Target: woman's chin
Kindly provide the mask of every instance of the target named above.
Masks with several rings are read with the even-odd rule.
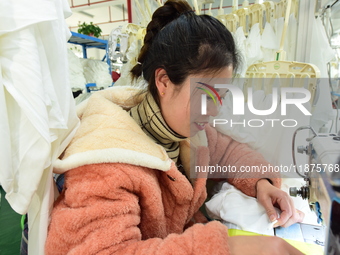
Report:
[[[195,122],[191,125],[190,133],[190,137],[193,137],[194,136],[199,132],[205,129],[206,123],[204,124],[199,124]]]

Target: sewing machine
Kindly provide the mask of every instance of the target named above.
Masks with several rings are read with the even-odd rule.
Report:
[[[302,146],[298,146],[298,151],[301,153],[305,152],[309,157],[309,163],[303,166],[295,165],[303,173],[306,185],[298,189],[294,187],[290,187],[290,196],[300,196],[304,199],[308,199],[311,208],[316,214],[319,220],[325,228],[325,239],[324,254],[331,255],[336,255],[340,254],[340,168],[340,136],[333,134],[317,134],[313,131],[315,136],[307,140],[310,142],[306,147]]]

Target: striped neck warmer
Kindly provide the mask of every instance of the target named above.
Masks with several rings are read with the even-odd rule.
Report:
[[[176,163],[178,159],[179,153],[179,142],[187,138],[180,135],[173,131],[166,123],[157,104],[153,98],[151,94],[147,93],[142,102],[129,110],[132,117],[142,129],[144,133],[154,140],[157,144],[161,145],[166,151],[169,157]]]

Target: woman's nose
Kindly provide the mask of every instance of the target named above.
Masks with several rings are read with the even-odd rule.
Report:
[[[221,107],[219,102],[215,103],[211,102],[213,103],[209,103],[207,109],[207,115],[215,117],[216,116],[217,116],[221,108]]]

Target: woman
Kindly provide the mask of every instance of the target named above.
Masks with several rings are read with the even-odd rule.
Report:
[[[208,222],[198,210],[206,198],[206,179],[190,176],[190,165],[195,164],[200,166],[215,165],[259,165],[267,162],[258,153],[207,126],[207,117],[217,115],[218,108],[209,103],[207,115],[201,115],[194,111],[190,112],[190,95],[199,95],[198,89],[189,85],[192,78],[230,78],[237,67],[237,56],[232,36],[220,22],[209,16],[196,16],[186,1],[170,0],[155,12],[147,28],[147,32],[137,65],[131,71],[135,78],[142,76],[148,83],[148,91],[144,94],[132,87],[118,87],[94,93],[89,100],[80,106],[79,113],[82,123],[77,133],[55,168],[56,172],[65,172],[65,188],[55,204],[50,223],[46,246],[46,254],[200,254],[302,254],[277,237],[228,237],[226,227],[217,221]],[[277,218],[273,204],[277,204],[283,210],[277,225],[286,226],[301,220],[303,216],[297,213],[288,195],[279,189],[280,178],[262,179],[258,177],[248,178],[237,172],[228,181],[248,195],[256,197],[266,208],[269,216],[273,220]],[[195,136],[189,145],[188,136]],[[226,92],[221,90],[219,96]]]

